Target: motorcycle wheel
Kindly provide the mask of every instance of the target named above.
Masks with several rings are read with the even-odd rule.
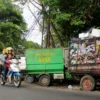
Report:
[[[4,76],[1,75],[0,82],[1,85],[5,85],[6,81],[5,83]]]
[[[19,76],[14,76],[14,84],[16,87],[20,87],[21,83],[21,77]]]

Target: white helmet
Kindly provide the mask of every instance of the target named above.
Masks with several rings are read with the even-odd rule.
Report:
[[[7,50],[13,50],[13,48],[11,47],[7,47]]]

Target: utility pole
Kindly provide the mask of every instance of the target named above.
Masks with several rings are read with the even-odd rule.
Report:
[[[44,29],[44,24],[45,18],[44,20],[45,16],[43,12],[43,16],[42,19],[43,17],[43,22],[42,31],[42,35],[41,44],[41,48],[43,48],[43,41]],[[44,2],[42,5],[42,11],[44,11],[44,6],[43,8]]]
[[[48,23],[47,30],[47,35],[46,44],[46,48],[50,48],[50,43],[51,35],[49,34],[51,34],[50,30],[51,32],[50,21],[50,15],[51,11],[50,13],[50,8],[48,8],[49,14],[48,12],[48,16],[47,23]]]
[[[41,44],[41,48],[43,48],[43,41],[44,29],[44,13],[43,15],[43,21],[42,32],[42,37]]]

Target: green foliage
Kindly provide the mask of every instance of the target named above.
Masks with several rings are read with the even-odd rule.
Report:
[[[25,48],[26,49],[27,49],[31,48],[36,49],[40,48],[40,45],[31,41],[25,41],[24,40],[23,45]]]
[[[65,43],[66,42],[67,42],[67,39],[68,41],[70,37],[77,37],[80,32],[85,31],[94,26],[98,28],[100,27],[100,2],[95,0],[38,0],[40,1],[43,3],[44,3],[45,8],[47,13],[46,14],[44,13],[46,17],[45,17],[47,21],[47,18],[51,18],[50,19],[54,24],[61,35],[61,37]],[[49,10],[50,10],[50,15],[48,15]],[[65,44],[65,45],[66,47],[67,43]],[[49,9],[48,11],[47,8],[49,8]]]
[[[20,11],[18,10],[20,9],[15,8],[12,3],[11,0],[0,0],[0,46],[1,44],[0,49],[0,51],[4,48],[8,46],[13,46],[11,47],[16,46],[18,45],[20,41],[22,41],[21,37],[22,33],[23,35],[22,30],[25,31],[26,29],[26,24],[22,16]]]
[[[60,33],[61,38],[63,41],[66,47],[68,43],[66,43],[70,38],[71,37],[78,37],[78,34],[81,32],[85,31],[94,26],[97,28],[100,28],[100,0],[35,0],[37,1],[38,1],[40,5],[44,5],[42,7],[44,6],[44,10],[43,8],[39,13],[43,15],[44,15],[45,21],[45,26],[47,26],[49,22],[53,22],[53,23],[55,26],[58,32],[59,33]],[[57,36],[56,34],[54,35],[53,36],[54,32],[54,31],[52,32],[53,29],[51,29],[52,34],[54,39],[55,39],[56,42],[54,43],[58,43],[57,38],[54,37],[55,35]],[[25,3],[29,0],[24,0],[24,5]],[[22,0],[18,0],[16,1],[20,1]],[[33,3],[34,1],[34,0],[32,1]],[[44,28],[47,29],[47,27]]]
[[[40,45],[31,41],[22,40],[20,44],[19,45],[14,47],[15,54],[20,55],[25,54],[26,49],[31,49],[29,48],[35,49],[39,49],[40,47]]]
[[[57,22],[66,21],[64,20],[68,21],[70,19],[71,15],[71,14],[64,13],[58,12],[57,12],[54,14],[58,15],[60,16],[56,16],[56,22]]]

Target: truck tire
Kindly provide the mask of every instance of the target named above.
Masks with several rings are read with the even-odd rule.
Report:
[[[80,82],[81,89],[85,91],[93,91],[95,87],[95,80],[92,76],[88,75],[84,75],[86,76],[83,76]]]
[[[50,77],[47,75],[43,75],[41,76],[40,76],[39,80],[39,84],[42,86],[49,86],[50,84]]]
[[[30,75],[26,75],[25,80],[26,83],[33,83],[34,81],[34,76]]]

